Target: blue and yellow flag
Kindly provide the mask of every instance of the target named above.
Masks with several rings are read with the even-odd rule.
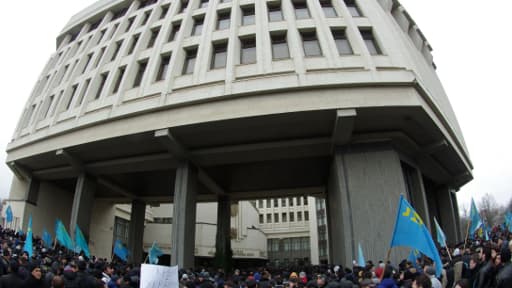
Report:
[[[420,252],[416,249],[411,249],[410,253],[408,257],[408,259],[412,264],[414,267],[418,269],[419,268],[418,266],[417,259],[421,258],[422,256],[421,252]]]
[[[127,261],[128,255],[129,253],[127,248],[123,246],[123,245],[119,239],[118,238],[115,242],[114,247],[114,254],[124,261]]]
[[[70,250],[74,251],[75,247],[74,248],[73,242],[61,220],[57,219],[56,224],[56,230],[55,232],[57,241],[63,246]]]
[[[156,241],[155,240],[152,246],[149,250],[149,263],[152,264],[158,264],[159,259],[157,258],[160,256],[164,254],[161,250],[156,243]]]
[[[400,197],[395,226],[391,241],[391,247],[400,246],[407,246],[416,249],[433,260],[436,267],[436,275],[440,277],[442,269],[442,262],[438,251],[430,234],[421,218],[411,205],[405,199],[402,194]]]
[[[90,253],[88,245],[86,240],[83,234],[78,225],[76,225],[75,232],[75,239],[76,247],[75,251],[79,251],[76,253],[80,253],[80,251],[83,251],[86,257],[90,258]]]
[[[6,221],[7,223],[11,223],[13,220],[13,215],[11,206],[9,205],[6,210]]]
[[[366,267],[366,262],[364,257],[362,248],[360,243],[358,243],[358,266],[362,267]]]
[[[510,231],[512,231],[512,211],[511,213],[510,211],[506,213],[505,218],[505,224],[506,228]]]
[[[43,232],[42,239],[44,243],[45,247],[50,248],[52,245],[53,239],[50,233],[44,227]]]
[[[471,201],[470,218],[471,225],[469,231],[471,237],[478,229],[483,223],[480,216],[474,201],[472,197]]]
[[[32,233],[32,215],[30,215],[29,218],[28,226],[27,227],[27,233],[25,243],[23,249],[23,251],[25,251],[28,253],[29,257],[32,257],[33,253]]]
[[[440,226],[437,221],[435,217],[434,216],[434,220],[436,228],[437,241],[440,245],[442,247],[447,247],[446,241],[446,237]]]

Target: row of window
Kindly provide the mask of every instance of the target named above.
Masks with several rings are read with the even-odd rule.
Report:
[[[296,211],[298,212],[289,211],[291,212],[273,213],[273,220],[272,217],[272,213],[267,213],[266,216],[266,222],[264,221],[265,216],[264,215],[266,214],[259,214],[259,222],[260,224],[269,223],[279,223],[296,222],[309,221],[309,212],[307,211]],[[279,214],[281,214],[281,218],[279,220]],[[296,216],[297,219],[295,219],[295,214]],[[303,217],[304,214],[304,219]]]
[[[263,199],[259,199],[257,203],[257,208],[270,208],[275,207],[273,208],[282,207],[287,207],[287,204],[289,207],[293,207],[294,205],[299,206],[303,205],[306,206],[308,205],[308,200],[307,196],[303,196],[305,197],[295,197],[281,198]]]
[[[290,251],[310,251],[310,237],[293,237],[295,238],[273,239],[267,239],[267,248],[269,252]]]

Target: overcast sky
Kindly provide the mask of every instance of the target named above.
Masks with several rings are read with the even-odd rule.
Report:
[[[468,207],[472,196],[478,201],[485,193],[490,193],[502,204],[506,204],[512,197],[512,164],[511,107],[512,58],[511,15],[512,1],[496,0],[479,1],[473,0],[432,0],[428,1],[402,0],[401,2],[420,28],[434,49],[433,54],[439,76],[451,101],[466,141],[474,167],[474,180],[462,188],[458,193],[459,205]],[[55,48],[55,38],[72,15],[94,2],[90,0],[60,0],[32,1],[8,1],[2,4],[3,15],[0,19],[0,33],[2,40],[0,47],[0,90],[2,94],[0,98],[0,145],[2,149],[0,153],[0,198],[8,198],[12,174],[5,163],[5,147],[10,140],[25,103],[41,71]]]

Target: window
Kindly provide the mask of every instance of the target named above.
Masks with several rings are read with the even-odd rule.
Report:
[[[264,200],[260,199],[258,201],[258,208],[263,208],[263,201]]]
[[[308,211],[304,211],[304,219],[305,221],[309,221],[309,212]]]
[[[270,199],[266,199],[266,206],[267,208],[271,208]]]
[[[307,6],[307,2],[305,1],[293,1],[292,3],[294,7],[296,19],[307,19],[311,17]]]
[[[381,52],[378,46],[371,30],[362,30],[360,31],[363,39],[371,55],[376,55],[381,54]]]
[[[197,48],[192,49],[186,50],[185,62],[184,63],[182,74],[192,74],[194,70],[195,63],[197,55]]]
[[[213,52],[211,65],[211,69],[223,68],[226,66],[227,52],[227,42],[223,43],[213,44]]]
[[[133,18],[129,18],[127,22],[127,26],[125,30],[125,32],[128,32],[131,28],[133,24],[134,20],[135,17],[131,17]]]
[[[162,6],[161,9],[160,19],[164,19],[167,14],[169,9],[169,5],[165,5],[167,6]]]
[[[294,222],[295,221],[294,216],[295,215],[293,211],[291,211],[289,215],[290,222]]]
[[[298,211],[297,214],[297,221],[302,221],[302,211]]]
[[[302,39],[303,43],[303,47],[305,56],[320,56],[323,54],[322,53],[319,42],[317,38],[316,33],[315,31],[302,31],[304,32],[300,32]]]
[[[156,0],[142,0],[139,7],[138,8],[138,9],[142,9],[143,8],[151,5],[156,3],[158,1]]]
[[[267,217],[266,221],[267,219],[266,223],[272,223],[272,214],[268,213],[266,219]]]
[[[141,22],[141,26],[143,26],[147,24],[151,11],[148,11],[144,13],[142,17],[143,17]]]
[[[292,207],[294,206],[293,199],[293,197],[289,197],[289,206]]]
[[[286,203],[286,198],[281,198],[281,205],[282,207],[286,207],[287,206]]]
[[[90,79],[87,79],[82,90],[80,95],[80,99],[79,104],[82,104],[86,94],[88,90],[88,88],[90,84]]]
[[[54,95],[51,95],[48,100],[47,103],[46,107],[45,112],[42,119],[48,118],[47,117],[54,99]]]
[[[147,48],[152,48],[154,45],[159,34],[160,28],[161,27],[158,27],[151,30],[151,34],[150,38],[148,42]]]
[[[133,86],[134,88],[140,86],[147,66],[147,60],[143,60],[145,61],[139,61],[138,64],[138,68],[134,81]]]
[[[154,217],[152,223],[157,224],[172,224],[172,217]]]
[[[269,22],[273,22],[282,21],[284,20],[281,8],[281,3],[273,3],[267,2],[268,14],[268,18]]]
[[[245,64],[256,63],[256,39],[253,35],[252,37],[246,38],[242,38],[240,39],[241,45],[240,64]]]
[[[100,51],[96,59],[95,65],[94,66],[95,68],[98,67],[99,63],[100,63],[105,52],[105,49],[107,48],[103,47]]]
[[[230,15],[229,11],[227,12],[223,12],[219,13],[217,17],[218,17],[217,26],[217,30],[221,30],[228,29],[230,26]]]
[[[98,39],[97,44],[99,44],[103,38],[106,32],[106,29],[104,29],[100,31],[100,35]]]
[[[274,223],[279,223],[279,214],[278,213],[274,213]]]
[[[66,106],[66,110],[68,110],[70,107],[72,103],[74,97],[76,93],[78,86],[78,84],[76,84],[71,87],[71,91],[70,96],[68,102]]]
[[[196,36],[201,35],[202,29],[203,29],[204,19],[205,18],[201,17],[199,18],[195,18],[194,21],[194,25],[192,31],[192,36]]]
[[[119,26],[119,23],[116,23],[111,30],[109,37],[109,39],[112,39]]]
[[[255,23],[255,11],[254,6],[250,5],[252,6],[247,6],[241,7],[242,13],[242,20],[241,22],[243,26],[256,24]]]
[[[82,74],[86,72],[84,71],[86,71],[89,64],[92,58],[93,54],[94,53],[91,53],[87,55],[87,59],[85,63],[84,67],[82,71]]]
[[[117,41],[115,44],[114,52],[113,53],[111,59],[111,61],[114,61],[115,60],[122,45],[122,39],[121,41]]]
[[[219,2],[224,3],[228,3],[233,1],[231,0],[222,0]]]
[[[108,72],[100,75],[100,83],[96,92],[95,99],[99,99],[100,97],[108,76]]]
[[[101,22],[101,19],[91,24],[88,30],[88,32],[90,32],[98,28]]]
[[[346,30],[333,30],[332,33],[338,51],[340,55],[349,55],[353,54],[353,52],[350,44],[346,36],[345,31]]]
[[[208,4],[209,0],[200,0],[199,7],[197,8],[204,8],[208,7]]]
[[[137,44],[138,40],[140,36],[140,34],[139,34],[132,36],[132,41],[127,55],[128,55],[132,54]]]
[[[69,67],[69,65],[65,65],[64,69],[60,77],[58,84],[62,84],[60,83],[62,82]]]
[[[188,3],[188,1],[187,0],[183,0],[181,1],[180,2],[180,8],[179,13],[183,13],[187,7]]]
[[[160,81],[165,79],[168,70],[170,59],[170,55],[164,55],[166,56],[161,56],[159,69],[157,74],[156,81]]]
[[[301,203],[302,197],[295,197],[296,200],[295,200],[297,204],[297,206],[301,206],[302,204]]]
[[[113,16],[111,20],[112,21],[113,21],[122,17],[126,14],[127,10],[127,8],[123,8],[119,10],[113,12]]]
[[[286,35],[287,34],[283,33],[281,34],[275,34],[271,35],[272,51],[273,58],[274,60],[290,58]]]
[[[112,93],[114,94],[118,92],[120,87],[120,85],[124,76],[125,71],[126,67],[125,66],[118,68],[118,73],[114,87]]]
[[[264,215],[263,214],[259,214],[259,223],[262,224],[264,223]]]
[[[345,4],[346,5],[348,10],[352,17],[361,17],[362,15],[362,14],[358,8],[354,0],[344,0]]]
[[[172,24],[172,29],[168,39],[169,42],[174,41],[176,36],[180,29],[181,23],[182,22],[177,22]]]
[[[308,198],[309,197],[305,196],[303,198],[303,205],[306,206],[308,205]]]
[[[333,18],[338,16],[335,9],[332,4],[331,0],[322,0],[320,3],[323,11],[324,11],[325,16],[329,18]]]
[[[287,222],[287,213],[282,213],[281,217],[282,221],[283,222]]]

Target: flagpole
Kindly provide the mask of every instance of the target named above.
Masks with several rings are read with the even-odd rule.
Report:
[[[384,272],[383,270],[380,276],[379,281],[380,282],[382,282],[385,270],[386,270],[386,266],[389,264],[386,264],[390,261],[390,257],[391,251],[392,248],[389,248],[387,252],[387,254],[384,264]]]
[[[468,220],[467,229],[464,243],[463,250],[463,254],[464,252],[466,247],[467,241],[469,235],[469,231],[471,222],[471,220]]]

